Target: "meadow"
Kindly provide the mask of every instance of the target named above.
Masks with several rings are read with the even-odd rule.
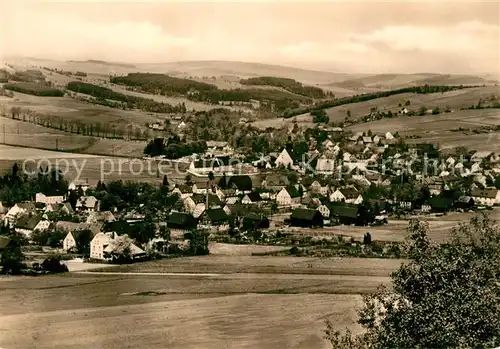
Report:
[[[0,98],[0,107],[7,112],[13,107],[20,107],[25,109],[29,109],[41,114],[60,117],[66,120],[78,121],[85,124],[105,124],[111,126],[124,128],[128,126],[144,129],[146,123],[152,123],[158,121],[158,117],[151,113],[147,113],[134,110],[124,110],[97,105],[73,99],[69,97],[56,97],[46,98],[14,92],[14,98]]]
[[[452,110],[457,110],[463,108],[467,108],[478,103],[479,99],[485,99],[500,94],[500,89],[496,86],[486,86],[484,87],[477,87],[439,93],[422,94],[406,93],[394,95],[357,103],[353,103],[326,109],[325,110],[332,121],[338,122],[343,121],[346,117],[349,119],[358,119],[371,113],[372,108],[377,108],[378,111],[385,112],[391,111],[395,113],[402,108],[398,104],[404,105],[409,100],[411,104],[405,107],[409,110],[418,111],[422,105],[428,109],[432,109],[437,106],[443,112],[448,105]],[[350,111],[351,117],[347,116],[347,111]]]

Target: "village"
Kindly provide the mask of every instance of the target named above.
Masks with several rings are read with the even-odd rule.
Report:
[[[150,255],[189,255],[208,252],[208,241],[272,244],[271,239],[262,237],[279,233],[313,231],[326,227],[364,226],[371,242],[370,228],[410,215],[433,215],[438,217],[451,212],[468,212],[491,209],[500,203],[500,157],[492,152],[477,152],[460,149],[441,151],[429,144],[406,144],[404,139],[390,133],[374,135],[370,132],[344,135],[336,129],[327,130],[328,137],[320,144],[311,137],[308,149],[297,158],[292,144],[278,153],[260,154],[257,160],[247,161],[225,142],[208,142],[205,154],[195,154],[187,158],[190,162],[183,180],[171,183],[165,174],[160,190],[168,204],[157,203],[154,209],[148,209],[150,198],[139,183],[97,183],[96,187],[81,179],[71,182],[57,191],[37,192],[31,201],[2,205],[2,219],[6,228],[22,236],[29,245],[50,246],[61,253],[82,257],[89,261],[117,262],[148,259]],[[194,234],[201,234],[202,247],[197,252],[191,247]],[[133,195],[125,190],[135,191],[136,198],[133,203],[129,197],[122,197],[129,205],[119,205],[116,201],[122,195]],[[0,248],[5,249],[9,242],[8,237],[2,237]],[[148,158],[142,161],[161,161],[161,159]]]

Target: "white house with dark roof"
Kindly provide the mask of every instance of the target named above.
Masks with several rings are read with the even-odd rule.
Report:
[[[4,223],[7,224],[13,225],[18,217],[23,214],[28,213],[34,213],[35,211],[35,207],[34,203],[30,202],[24,202],[22,203],[18,203],[9,209],[4,218]]]
[[[68,232],[64,239],[63,240],[63,244],[62,249],[67,252],[71,250],[76,248],[76,246],[77,246],[75,237],[74,237],[72,232]]]
[[[289,186],[285,188],[284,188],[277,194],[276,199],[276,203],[280,206],[290,206],[300,204],[301,195],[300,194],[298,190],[293,186]]]
[[[90,212],[99,210],[99,201],[93,196],[82,196],[77,200],[76,207],[77,210]]]
[[[99,259],[104,260],[104,251],[106,247],[110,245],[112,241],[116,237],[116,233],[112,232],[107,233],[99,233],[95,235],[91,242],[90,247],[90,258],[95,259]]]
[[[471,195],[475,203],[486,206],[492,206],[496,204],[500,204],[500,190],[492,188],[484,189],[476,188],[471,191]]]

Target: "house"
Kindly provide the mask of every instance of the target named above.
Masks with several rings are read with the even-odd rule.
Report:
[[[495,154],[494,152],[488,151],[478,151],[472,155],[471,160],[471,161],[478,162],[487,161],[492,163],[496,163],[500,161],[500,159],[499,155]]]
[[[325,204],[321,205],[316,209],[322,214],[322,215],[325,219],[329,219],[330,215],[330,210],[327,205],[323,205]]]
[[[310,228],[319,227],[323,227],[324,221],[322,214],[318,210],[302,208],[297,208],[292,211],[290,219],[290,225],[297,227],[306,227]]]
[[[257,214],[255,213],[250,213],[243,217],[243,221],[242,223],[243,229],[248,230],[266,229],[269,228],[270,224],[269,220],[266,216]]]
[[[76,205],[76,209],[80,211],[86,211],[88,212],[99,211],[99,201],[93,196],[81,196],[77,201]]]
[[[489,188],[487,189],[476,188],[471,191],[471,195],[476,205],[492,206],[500,203],[500,190],[496,189],[491,189]]]
[[[431,197],[427,202],[433,212],[447,212],[451,209],[453,205],[453,201],[451,198],[443,197]]]
[[[208,228],[211,228],[216,227],[218,231],[223,230],[221,231],[228,230],[229,228],[229,218],[225,211],[221,208],[215,208],[217,209],[212,209],[206,210],[204,214],[206,215],[208,226]],[[204,223],[201,228],[205,227]]]
[[[245,195],[241,201],[242,204],[257,204],[262,202],[262,198],[258,192],[252,192],[250,193]]]
[[[238,194],[244,194],[252,192],[253,185],[251,177],[247,175],[238,175],[229,177],[223,176],[219,182],[219,188],[227,190],[234,190]]]
[[[319,194],[325,196],[328,194],[329,189],[330,189],[328,185],[322,185],[319,181],[315,181],[311,184],[310,188],[311,192],[317,194]]]
[[[285,188],[284,188],[277,194],[276,199],[278,206],[290,206],[298,204],[300,204],[300,201],[301,195],[297,189],[293,186],[289,186]]]
[[[278,167],[282,166],[283,167],[289,167],[293,166],[293,160],[286,149],[285,150],[284,148],[275,161],[275,166]]]
[[[343,188],[337,190],[331,194],[329,198],[331,203],[332,202],[343,202],[356,205],[360,205],[363,201],[363,198],[361,194],[354,188]]]
[[[385,139],[389,140],[393,140],[395,138],[392,134],[392,133],[388,131],[388,132],[385,133]]]
[[[54,204],[50,204],[46,205],[46,207],[44,213],[52,212],[56,212],[65,215],[71,215],[75,214],[75,212],[70,204],[66,202],[67,203]]]
[[[358,224],[360,220],[360,216],[358,207],[342,205],[331,205],[330,208],[330,214],[331,218],[340,224],[350,225],[353,224]]]
[[[185,122],[183,121],[181,121],[177,126],[177,130],[180,131],[182,131],[187,126]]]
[[[68,186],[68,191],[77,191],[81,190],[85,195],[85,193],[89,188],[89,186],[88,181],[76,180],[74,181],[72,181]]]
[[[328,149],[333,148],[335,144],[329,139],[327,139],[322,143],[323,149]]]
[[[54,195],[48,196],[43,193],[36,193],[35,198],[35,202],[38,203],[42,203],[46,205],[53,204],[58,204],[63,202],[64,200],[64,196],[62,195]]]
[[[200,182],[194,183],[192,187],[192,193],[195,194],[206,194],[209,189],[211,189],[211,184],[207,181],[202,181]]]
[[[364,144],[369,144],[373,143],[372,138],[369,136],[366,136],[362,137],[362,140]]]
[[[34,213],[36,209],[34,203],[30,202],[25,202],[21,203],[18,203],[9,209],[4,218],[4,223],[8,224],[13,225],[18,217],[23,214],[28,213]]]
[[[91,224],[103,223],[107,223],[116,221],[115,217],[111,211],[98,211],[96,212],[90,212],[88,216],[87,215],[86,223]]]
[[[74,237],[72,232],[68,232],[66,236],[63,241],[63,250],[67,252],[72,250],[76,248],[76,246],[77,246],[75,237]]]
[[[315,169],[318,174],[333,174],[335,170],[335,160],[329,159],[325,157],[326,158],[321,158],[317,160],[316,167]]]
[[[167,222],[167,228],[170,230],[172,239],[179,238],[183,238],[184,234],[192,230],[196,229],[197,225],[197,221],[191,214],[187,213],[175,212],[174,210],[169,216]]]
[[[141,258],[146,256],[146,252],[133,243],[133,240],[126,235],[120,236],[115,236],[104,249],[103,252],[104,259],[113,259],[122,257],[127,249],[130,256],[133,260]]]
[[[360,175],[353,175],[352,178],[353,182],[362,187],[368,187],[372,184],[371,183],[364,175],[358,174]]]
[[[290,183],[289,179],[286,176],[277,174],[270,174],[272,175],[267,175],[263,181],[262,180],[261,187],[263,188],[275,190],[280,190],[284,187],[288,186]]]
[[[50,225],[50,222],[46,220],[42,220],[41,215],[31,214],[22,214],[17,220],[14,226],[15,231],[20,234],[23,234],[25,237],[30,238],[32,234],[35,230],[44,231],[48,229]]]
[[[177,194],[181,199],[185,199],[185,198],[190,196],[193,195],[193,187],[185,184],[181,184],[183,185],[176,185],[172,191],[170,192],[173,194]]]
[[[375,144],[379,144],[381,141],[381,137],[380,137],[377,135],[376,134],[373,138],[373,143]]]
[[[210,172],[214,172],[221,171],[225,167],[224,162],[220,159],[216,157],[209,159],[205,159],[195,160],[190,163],[188,170],[190,172],[197,175],[206,175]]]
[[[112,232],[104,233],[100,232],[94,236],[90,244],[90,258],[95,259],[103,260],[105,259],[104,255],[104,251],[106,248],[116,236],[116,233]]]

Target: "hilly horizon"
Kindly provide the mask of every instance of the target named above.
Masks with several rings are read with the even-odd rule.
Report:
[[[354,95],[421,85],[488,85],[497,84],[498,80],[489,74],[481,75],[425,73],[404,73],[366,74],[347,73],[313,70],[287,66],[252,62],[214,60],[178,61],[162,63],[132,63],[114,62],[94,59],[61,61],[31,57],[10,57],[6,62],[23,69],[30,67],[45,67],[61,69],[67,71],[79,71],[104,77],[111,75],[125,75],[136,72],[149,73],[157,73],[204,82],[208,79],[220,88],[227,89],[241,88],[240,80],[255,77],[278,77],[294,79],[305,85],[315,86],[332,93],[339,98]]]

